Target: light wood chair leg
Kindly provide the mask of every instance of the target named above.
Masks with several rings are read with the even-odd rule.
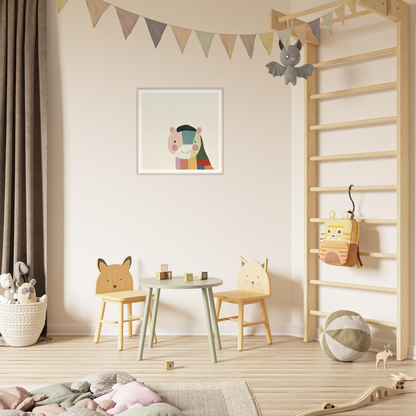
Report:
[[[127,319],[131,319],[132,315],[132,305],[133,304],[129,303],[127,305]],[[128,322],[128,336],[131,337],[132,335],[132,321]]]
[[[123,307],[124,307],[123,303],[120,302],[119,304],[118,323],[118,350],[123,350]]]
[[[152,316],[151,307],[149,307],[149,308],[149,315],[148,324],[150,331],[151,329]],[[156,344],[157,342],[156,330],[154,333],[154,337],[153,344]]]
[[[98,319],[94,340],[95,343],[98,343],[100,338],[100,334],[102,326],[102,322],[101,322],[104,316],[104,314],[106,303],[102,298],[101,301]]]
[[[238,307],[238,350],[241,351],[243,350],[243,332],[244,326],[243,328],[244,318],[244,304],[239,302]]]
[[[260,300],[262,312],[264,322],[267,340],[267,341],[269,345],[273,343],[272,337],[271,334],[269,321],[266,306],[265,299]]]

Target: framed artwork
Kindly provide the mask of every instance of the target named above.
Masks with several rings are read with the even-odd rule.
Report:
[[[189,89],[162,89],[138,88],[137,96],[137,174],[223,174],[223,90],[219,88]]]

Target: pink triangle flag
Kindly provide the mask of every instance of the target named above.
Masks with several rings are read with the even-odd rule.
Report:
[[[295,26],[293,29],[298,37],[298,38],[302,44],[304,44],[306,37],[306,23],[298,26]]]
[[[345,4],[341,5],[341,6],[334,10],[340,21],[344,26],[345,24]]]
[[[160,41],[167,24],[152,20],[153,19],[145,18],[146,23],[153,42],[156,49]]]
[[[109,8],[110,4],[107,3],[101,0],[86,0],[93,26],[95,28],[104,12]]]
[[[240,35],[240,37],[245,47],[250,58],[251,60],[253,55],[254,49],[254,44],[256,36],[255,34],[253,35]]]
[[[192,31],[189,29],[182,28],[174,26],[171,26],[173,32],[176,39],[182,55],[189,39],[190,35]]]
[[[116,7],[117,14],[120,22],[125,39],[127,39],[129,35],[130,35],[138,20],[140,16],[120,8]]]
[[[223,44],[230,59],[232,58],[232,54],[234,49],[235,44],[237,35],[220,34],[220,38]]]

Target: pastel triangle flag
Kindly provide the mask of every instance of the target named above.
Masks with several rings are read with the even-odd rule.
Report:
[[[127,39],[129,35],[130,35],[138,20],[140,16],[120,8],[116,7],[117,14],[120,22],[125,39]]]
[[[176,39],[182,55],[189,39],[190,35],[192,31],[190,29],[180,28],[175,26],[171,26],[173,32]]]
[[[344,26],[345,24],[345,4],[341,5],[341,6],[334,10],[340,21]]]
[[[69,0],[55,0],[57,12],[59,13],[60,12],[63,10],[66,4]]]
[[[298,37],[298,38],[302,44],[304,44],[306,37],[306,23],[298,26],[295,26],[293,29]]]
[[[212,42],[215,34],[211,33],[196,31],[196,34],[203,50],[206,57],[207,58],[208,57]]]
[[[221,34],[219,35],[229,57],[231,59],[235,44],[237,35],[229,35]]]
[[[319,42],[320,21],[320,18],[318,18],[310,22],[308,22],[308,24],[310,27],[313,33],[318,41]]]
[[[269,32],[271,33],[267,33],[259,34],[261,40],[269,56],[271,55],[272,48],[273,46],[274,32]]]
[[[286,50],[288,50],[289,43],[290,39],[290,28],[276,32],[279,38],[283,44]]]
[[[332,34],[333,28],[333,13],[332,11],[326,14],[321,17],[328,29],[331,34]]]
[[[253,35],[240,35],[240,37],[245,47],[250,58],[252,58],[254,50],[254,44],[256,36],[255,34]]]
[[[160,41],[162,36],[167,25],[167,24],[152,20],[153,19],[145,18],[146,23],[151,37],[155,47],[156,49]]]
[[[95,27],[99,21],[104,12],[109,8],[110,4],[107,3],[101,0],[86,0],[89,11],[93,26],[95,29]]]
[[[349,8],[354,16],[357,18],[356,9],[356,0],[348,0],[347,3],[346,3]]]

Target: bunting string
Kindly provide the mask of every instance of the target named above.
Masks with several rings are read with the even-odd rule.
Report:
[[[93,28],[97,26],[103,14],[112,6],[116,11],[123,35],[126,41],[134,29],[140,17],[144,17],[150,36],[155,48],[157,48],[161,40],[167,26],[170,26],[179,48],[181,54],[183,54],[192,32],[194,31],[204,54],[208,58],[212,43],[216,34],[218,35],[230,60],[232,57],[237,38],[240,38],[250,59],[253,57],[256,37],[259,37],[261,42],[270,57],[273,48],[274,32],[247,34],[226,34],[198,31],[198,30],[175,26],[170,24],[154,20],[126,10],[107,2],[103,0],[86,0],[86,4],[90,15]],[[295,26],[293,24],[294,20],[287,19],[287,29],[281,30],[276,32],[279,39],[287,50],[290,43],[290,39],[294,34],[304,44],[309,29],[319,42],[321,18],[331,35],[333,31],[333,12],[345,26],[345,5],[347,5],[353,15],[357,18],[356,4],[356,0],[345,0],[345,3],[326,14],[307,23]],[[65,7],[69,0],[55,0],[57,11],[59,14]]]

